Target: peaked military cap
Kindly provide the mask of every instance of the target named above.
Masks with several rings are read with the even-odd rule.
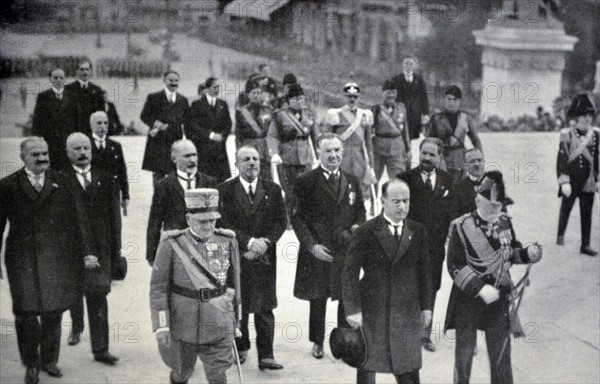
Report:
[[[195,218],[203,220],[215,219],[219,219],[221,216],[218,211],[219,199],[219,194],[218,190],[209,188],[200,188],[198,189],[194,189],[186,190],[184,196],[186,207],[186,212],[190,214]]]

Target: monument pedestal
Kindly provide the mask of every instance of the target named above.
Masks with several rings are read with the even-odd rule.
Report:
[[[547,111],[552,111],[553,101],[561,95],[562,75],[565,64],[565,53],[571,51],[578,39],[565,34],[562,24],[555,19],[537,20],[536,24],[520,18],[517,14],[488,25],[485,29],[473,32],[476,39],[476,43],[484,47],[482,58],[483,71],[482,76],[480,114],[482,118],[496,115],[503,119],[515,118],[524,115],[535,115],[537,106],[541,106]]]

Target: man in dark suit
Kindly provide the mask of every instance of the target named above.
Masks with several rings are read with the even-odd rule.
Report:
[[[427,231],[431,258],[431,269],[433,285],[433,306],[435,302],[435,296],[441,285],[442,268],[445,257],[445,251],[444,246],[450,222],[450,207],[449,190],[453,181],[449,174],[439,169],[441,158],[442,145],[439,139],[427,138],[420,143],[420,165],[397,176],[406,182],[410,189],[410,210],[407,217],[424,225]],[[424,348],[431,352],[435,352],[435,346],[430,338],[431,328],[431,323],[423,329],[422,341]]]
[[[57,68],[49,72],[49,78],[52,88],[38,94],[32,120],[32,135],[43,137],[47,143],[49,149],[50,161],[53,169],[59,170],[68,168],[70,163],[66,155],[66,139],[70,133],[74,132],[76,127],[75,120],[73,113],[74,108],[74,97],[70,92],[65,90],[64,83],[65,74],[62,69]]]
[[[71,180],[73,189],[79,195],[85,206],[92,245],[96,259],[85,263],[85,271],[80,280],[80,296],[70,308],[73,322],[69,344],[74,345],[76,334],[83,332],[84,320],[83,295],[85,295],[87,306],[92,350],[95,360],[108,365],[114,365],[119,359],[109,353],[109,333],[107,296],[111,289],[112,273],[112,267],[119,260],[121,249],[121,218],[119,210],[119,197],[118,186],[112,176],[98,168],[91,165],[92,153],[92,145],[89,138],[82,133],[78,132],[70,135],[67,139],[67,153],[72,165],[71,169],[62,171]]]
[[[318,143],[320,166],[300,177],[295,184],[296,205],[292,219],[292,224],[300,243],[294,289],[294,297],[310,301],[309,340],[314,343],[311,355],[318,359],[323,358],[323,344],[325,333],[326,307],[327,299],[340,300],[338,307],[338,326],[347,326],[342,301],[341,276],[344,263],[344,257],[351,235],[360,224],[364,223],[366,214],[359,180],[339,170],[343,154],[343,143],[335,133],[322,133]]]
[[[71,182],[63,175],[49,168],[48,144],[40,137],[30,137],[21,142],[21,157],[26,167],[0,180],[0,247],[7,222],[11,225],[6,241],[5,262],[15,318],[15,326],[21,361],[26,367],[25,384],[34,384],[38,382],[38,374],[40,369],[55,377],[62,377],[62,372],[56,365],[59,357],[62,314],[78,297],[76,281],[83,271],[84,264],[97,259],[92,253],[85,210],[82,203],[71,187]]]
[[[485,159],[483,154],[478,148],[471,148],[465,152],[464,156],[467,175],[452,185],[449,196],[451,203],[450,219],[453,220],[465,214],[473,212],[476,208],[475,199],[478,187],[485,171]]]
[[[594,257],[599,253],[590,246],[590,239],[592,224],[592,215],[594,199],[594,194],[599,192],[599,173],[600,131],[592,125],[596,110],[588,95],[580,94],[574,99],[567,115],[571,119],[575,119],[575,127],[561,129],[559,150],[557,158],[557,180],[560,187],[558,195],[561,199],[557,240],[558,245],[564,245],[564,238],[570,214],[576,199],[579,198],[581,229],[581,240],[580,253]]]
[[[392,82],[394,83],[397,90],[397,101],[402,103],[406,106],[407,112],[407,120],[410,139],[417,139],[421,131],[421,126],[429,123],[429,106],[426,86],[425,82],[421,76],[414,73],[416,66],[416,58],[409,56],[403,59],[403,73],[392,78]]]
[[[222,182],[231,176],[226,150],[226,139],[231,132],[232,122],[227,102],[219,98],[219,83],[217,78],[209,77],[204,84],[205,90],[202,96],[191,104],[186,125],[186,132],[189,139],[193,141],[199,152],[199,169],[203,172],[216,178],[218,182]]]
[[[280,369],[284,367],[274,359],[273,348],[275,321],[272,309],[277,308],[276,285],[276,254],[277,242],[285,231],[287,224],[286,210],[281,188],[273,182],[259,178],[260,162],[258,151],[251,146],[244,146],[236,153],[236,165],[240,172],[239,176],[218,186],[220,198],[220,209],[221,217],[219,226],[233,230],[238,241],[241,258],[241,297],[243,304],[241,327],[241,337],[235,340],[240,354],[240,361],[245,361],[250,345],[248,322],[250,313],[254,313],[254,320],[257,334],[256,343],[258,354],[258,364],[260,369]]]
[[[121,121],[117,111],[114,103],[109,101],[107,92],[104,89],[103,92],[104,107],[102,110],[107,114],[108,118],[109,126],[107,135],[111,136],[114,135],[121,135],[124,131],[124,127]]]
[[[368,354],[366,362],[357,372],[357,384],[375,384],[375,372],[394,373],[397,383],[408,384],[419,384],[419,370],[422,365],[420,331],[421,322],[426,328],[432,319],[432,278],[429,261],[428,242],[425,227],[417,222],[406,218],[410,208],[411,192],[405,182],[398,179],[391,179],[382,186],[382,197],[383,213],[358,228],[351,241],[346,257],[343,278],[343,295],[348,323],[354,328],[362,327],[365,334]],[[361,267],[364,271],[364,277],[359,279]]]
[[[184,131],[183,124],[189,107],[187,98],[176,92],[179,85],[179,74],[173,70],[169,70],[164,74],[163,79],[165,86],[163,90],[148,95],[141,114],[141,120],[149,127],[148,136],[143,159],[142,169],[153,172],[153,186],[174,170],[170,155],[171,145],[176,141],[183,138]]]
[[[90,124],[92,132],[93,145],[92,146],[92,165],[101,169],[110,175],[120,190],[120,204],[123,210],[123,214],[127,216],[127,207],[130,199],[129,192],[129,187],[127,175],[127,170],[121,145],[107,136],[109,128],[109,119],[106,113],[102,111],[96,111],[90,117]]]
[[[104,105],[103,90],[97,85],[91,82],[90,78],[92,71],[92,65],[90,61],[84,60],[79,63],[76,73],[77,80],[65,86],[65,89],[72,93],[74,100],[75,131],[79,131],[91,137],[91,133],[89,125],[89,119],[91,114],[95,111],[104,110]]]
[[[198,156],[194,144],[189,140],[179,140],[172,144],[171,154],[172,160],[176,166],[176,170],[170,174],[156,185],[152,200],[147,230],[147,253],[146,258],[149,264],[153,265],[162,231],[188,228],[185,216],[186,210],[184,195],[184,190],[200,188],[212,188],[217,184],[215,179],[198,171]]]

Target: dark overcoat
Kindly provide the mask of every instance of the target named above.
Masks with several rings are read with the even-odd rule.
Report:
[[[101,152],[92,140],[92,165],[101,169],[111,175],[116,182],[120,190],[122,199],[129,199],[129,186],[127,173],[127,169],[121,144],[107,137],[105,140],[105,147]]]
[[[346,257],[343,278],[343,299],[346,316],[362,312],[364,333],[366,338],[368,354],[367,360],[363,368],[369,371],[400,374],[420,368],[422,364],[421,353],[421,314],[423,310],[432,310],[432,285],[426,232],[424,226],[409,219],[404,220],[400,244],[395,240],[382,214],[358,228],[352,238]],[[361,267],[364,271],[364,277],[359,281]]]
[[[419,166],[399,175],[399,177],[407,183],[410,189],[410,209],[408,215],[409,218],[418,222],[425,226],[430,243],[429,249],[431,254],[432,270],[434,281],[434,289],[437,290],[441,287],[441,279],[445,254],[444,246],[448,232],[450,221],[450,188],[452,184],[452,177],[447,173],[439,169],[436,170],[436,181],[433,192],[428,189],[421,176],[421,167]]]
[[[66,85],[65,89],[72,93],[74,100],[74,108],[72,112],[75,120],[76,131],[81,132],[90,137],[92,134],[90,126],[90,115],[97,111],[104,111],[105,107],[102,88],[90,81],[88,83],[87,89],[83,88],[80,82],[78,80]]]
[[[66,140],[69,135],[76,131],[76,122],[74,112],[74,98],[70,91],[64,89],[62,99],[59,100],[52,89],[37,94],[37,99],[32,118],[32,134],[44,138],[48,145],[49,154],[52,168],[57,170],[69,168],[70,162],[66,154]]]
[[[78,277],[83,271],[83,256],[93,254],[88,235],[85,210],[80,200],[71,187],[71,181],[61,174],[51,169],[46,170],[43,190],[38,194],[27,177],[25,170],[21,169],[0,181],[0,233],[4,232],[7,221],[11,224],[6,241],[5,262],[12,300],[14,313],[40,313],[59,310],[66,310],[79,297],[77,283]]]
[[[64,171],[65,175],[70,178],[73,188],[80,197],[84,204],[90,226],[89,231],[94,255],[98,258],[100,267],[85,270],[82,277],[82,292],[87,293],[104,292],[108,293],[111,289],[112,273],[112,268],[120,256],[121,244],[121,230],[120,201],[117,183],[109,174],[95,167],[91,167],[92,183],[85,191],[81,185],[73,168]]]
[[[214,107],[209,104],[205,95],[198,100],[192,102],[188,115],[186,126],[186,134],[190,140],[194,142],[198,151],[199,159],[199,167],[201,171],[214,177],[221,181],[228,179],[231,175],[231,170],[229,166],[226,150],[226,142],[217,142],[210,139],[211,132],[220,134],[226,139],[231,132],[232,126],[232,122],[229,109],[226,101],[217,98]]]
[[[392,81],[397,92],[397,96],[396,101],[402,103],[406,106],[407,114],[407,120],[409,131],[410,139],[414,139],[418,138],[421,131],[421,116],[429,113],[429,105],[426,84],[422,76],[413,73],[413,82],[408,82],[403,73],[392,78]]]
[[[267,180],[259,179],[257,185],[254,200],[252,204],[238,177],[218,185],[221,218],[218,225],[234,231],[239,244],[241,264],[241,294],[244,311],[250,313],[262,312],[277,307],[276,284],[276,259],[277,243],[287,227],[286,209],[281,190],[277,184]],[[250,238],[261,238],[259,237],[269,238],[270,246],[262,257],[250,261],[244,257]]]
[[[170,157],[170,149],[172,144],[183,137],[183,126],[186,113],[189,106],[187,98],[179,94],[177,94],[175,103],[171,104],[167,99],[165,90],[154,93],[148,95],[141,114],[141,119],[151,130],[156,120],[169,125],[167,129],[163,131],[159,131],[153,138],[148,134],[142,166],[142,169],[154,172],[166,174],[175,169],[175,166]]]
[[[157,248],[161,238],[161,231],[166,231],[176,229],[184,229],[188,227],[185,215],[186,211],[184,196],[184,190],[178,181],[177,172],[173,172],[158,183],[155,187],[151,205],[147,230],[147,250],[146,259],[152,263],[155,259]],[[212,188],[216,186],[216,180],[209,176],[198,172],[196,175],[196,184],[197,188]]]
[[[365,220],[365,210],[359,181],[354,177],[340,171],[340,183],[338,196],[331,189],[321,167],[319,167],[304,175],[298,179],[295,187],[296,205],[292,219],[292,225],[300,243],[294,289],[294,296],[302,300],[325,299],[331,297],[333,301],[341,298],[341,278],[344,262],[344,257],[351,235],[351,227],[355,224],[361,225]],[[334,260],[330,263],[319,260],[311,252],[311,248],[316,244],[322,244],[332,251]]]

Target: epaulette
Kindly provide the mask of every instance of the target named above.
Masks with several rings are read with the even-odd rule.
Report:
[[[234,231],[229,229],[223,228],[216,228],[215,230],[215,234],[221,235],[234,238],[236,236]]]
[[[165,239],[174,238],[181,236],[184,232],[185,230],[180,229],[177,229],[173,230],[163,231],[161,234],[161,239]]]
[[[463,223],[465,219],[471,215],[471,213],[467,213],[463,215],[453,220],[452,219],[451,225],[459,225]]]

